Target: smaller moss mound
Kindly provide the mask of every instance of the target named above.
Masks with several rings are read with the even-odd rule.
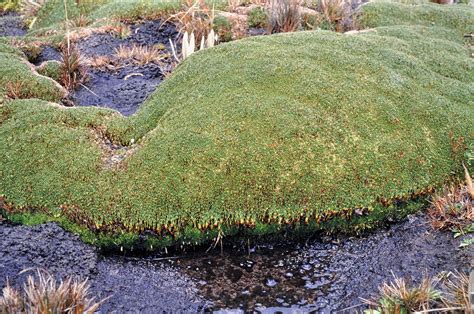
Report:
[[[59,102],[65,95],[65,91],[56,83],[50,79],[35,73],[32,70],[32,66],[29,65],[27,61],[23,59],[16,54],[0,52],[0,97],[21,98],[36,98],[45,100]]]
[[[67,7],[67,15],[68,19],[72,19],[80,14],[80,12],[77,6],[76,1],[72,0],[66,0],[65,4],[63,0],[48,0],[41,8],[38,13],[35,21],[32,26],[33,30],[52,26],[59,23],[63,23],[66,19],[66,12],[65,7]]]
[[[370,28],[382,26],[405,25],[417,25],[432,26],[455,29],[461,33],[474,30],[474,16],[472,13],[472,7],[464,5],[446,6],[430,3],[415,5],[376,1],[363,6],[363,11],[358,20],[361,26],[365,28]]]
[[[60,69],[61,63],[57,61],[53,60],[45,62],[44,63],[37,67],[36,68],[37,72],[42,75],[45,76],[49,77],[55,80],[55,81],[59,81],[60,79]]]
[[[219,38],[219,41],[223,42],[227,42],[232,40],[232,26],[228,19],[226,17],[222,16],[217,16],[216,18],[215,16],[213,23],[213,27],[214,31],[218,34]]]
[[[93,19],[107,18],[132,19],[132,20],[142,18],[151,17],[171,11],[179,9],[182,3],[178,0],[173,0],[169,1],[163,0],[139,1],[126,1],[114,0],[91,12],[89,16]]]
[[[131,20],[157,18],[165,16],[182,8],[184,1],[178,0],[131,0],[127,1],[113,0],[105,4],[92,9],[88,8],[87,11],[91,11],[87,14],[93,19],[101,19],[105,18],[108,19],[113,18],[123,20]],[[204,2],[211,8],[217,10],[223,10],[227,5],[227,1],[223,0],[208,0]]]
[[[264,27],[266,26],[268,17],[264,9],[260,7],[258,7],[253,9],[249,12],[248,19],[248,23],[249,27],[253,27],[257,28],[260,27]]]

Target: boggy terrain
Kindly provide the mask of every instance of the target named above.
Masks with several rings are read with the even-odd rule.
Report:
[[[384,229],[358,237],[323,236],[303,243],[245,245],[224,248],[222,255],[217,248],[209,252],[199,251],[183,252],[175,256],[114,254],[102,255],[96,248],[83,244],[78,238],[52,223],[30,227],[0,223],[0,288],[4,285],[7,277],[13,285],[20,285],[29,272],[19,275],[19,271],[32,267],[44,268],[59,276],[72,275],[90,279],[93,293],[99,299],[111,296],[100,309],[106,312],[110,310],[151,312],[165,310],[193,312],[223,310],[257,310],[269,313],[279,312],[288,313],[296,310],[304,312],[311,311],[326,312],[343,309],[361,304],[361,298],[368,298],[376,294],[378,286],[384,282],[392,280],[394,276],[406,278],[411,283],[419,282],[424,274],[434,276],[440,273],[458,270],[468,272],[474,260],[474,247],[458,248],[459,240],[453,238],[449,232],[432,231],[425,215],[419,214]]]
[[[275,22],[275,28],[263,28],[261,19],[272,21],[262,7],[245,5],[225,11],[216,20],[206,4],[147,2],[140,6],[113,0],[83,8],[75,1],[47,0],[33,16],[5,13],[0,18],[0,195],[0,233],[0,282],[20,286],[28,273],[21,270],[41,266],[60,278],[70,275],[88,278],[98,299],[107,298],[101,310],[153,312],[157,309],[192,312],[234,309],[274,312],[343,310],[375,294],[379,285],[396,275],[418,283],[424,272],[431,276],[456,270],[468,273],[474,256],[472,246],[461,248],[450,232],[432,230],[424,214],[406,216],[420,210],[429,195],[473,172],[474,117],[471,45],[472,7],[464,5],[406,4],[383,2],[354,5],[344,22],[320,13],[322,6],[301,8],[306,14],[290,33],[267,35],[285,30]],[[189,51],[186,26],[206,25],[200,50],[186,56]],[[242,39],[237,35],[241,25],[230,21],[237,16],[249,23],[241,34],[268,34]],[[440,203],[437,219],[458,207]],[[472,228],[472,211],[465,210],[463,228]],[[214,31],[224,38],[216,47],[208,43]],[[471,206],[474,197],[466,192],[459,200]],[[77,72],[65,72],[65,63],[78,65]],[[78,74],[83,78],[72,85],[66,83]],[[173,247],[175,255],[160,255]],[[439,226],[459,233],[455,226]],[[358,28],[349,32],[348,23]]]

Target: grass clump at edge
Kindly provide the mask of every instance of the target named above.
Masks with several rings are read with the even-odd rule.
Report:
[[[318,224],[332,219],[343,226],[361,208],[381,221],[394,201],[429,191],[452,179],[453,174],[460,173],[466,145],[473,141],[472,78],[468,73],[473,64],[462,41],[462,27],[402,26],[378,27],[375,32],[355,35],[345,35],[328,32],[305,32],[247,39],[197,53],[180,65],[176,71],[135,115],[127,119],[107,110],[87,108],[62,109],[37,100],[11,101],[0,107],[0,173],[2,177],[0,191],[10,206],[20,213],[30,208],[60,209],[61,216],[91,230],[112,234],[137,234],[145,230],[152,230],[167,239],[166,245],[176,241],[193,241],[215,236],[218,231],[228,236],[236,225],[264,235],[267,226]],[[95,140],[98,131],[123,144],[138,142],[138,149],[118,167],[110,169],[103,166],[103,152]],[[445,14],[459,15],[457,8]]]
[[[8,96],[14,98],[37,98],[46,100],[59,102],[65,95],[64,90],[55,82],[43,76],[33,73],[32,70],[27,61],[18,56],[18,53],[12,53],[0,52],[0,98]],[[15,51],[6,49],[5,51],[13,52]]]

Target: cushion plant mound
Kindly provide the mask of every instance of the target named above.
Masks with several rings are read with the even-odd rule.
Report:
[[[77,5],[76,1],[72,0],[47,0],[41,8],[37,14],[35,22],[33,24],[33,29],[37,29],[51,26],[58,23],[64,24],[66,17],[66,11],[68,19],[72,19],[80,14]],[[67,7],[67,11],[65,10]]]
[[[474,23],[474,13],[471,6],[465,5],[446,6],[430,3],[417,5],[378,1],[374,1],[363,6],[363,13],[358,22],[364,27],[392,26],[393,25],[414,25],[437,26],[456,29],[461,32],[473,31]]]
[[[13,93],[11,96],[21,98],[37,98],[52,101],[58,101],[66,95],[66,91],[55,81],[47,77],[40,75],[35,71],[34,67],[21,57],[19,52],[12,47],[5,44],[0,44],[0,98]]]
[[[20,100],[7,102],[0,109],[0,193],[6,201],[5,210],[9,215],[34,209],[54,220],[73,222],[80,226],[117,235],[126,232],[136,235],[144,230],[152,230],[160,235],[158,245],[168,245],[177,240],[197,242],[221,234],[228,235],[235,226],[244,226],[258,234],[268,232],[268,226],[312,224],[331,218],[347,228],[353,212],[362,209],[371,214],[357,221],[369,225],[396,210],[388,205],[397,200],[409,198],[443,184],[461,170],[465,147],[474,140],[474,124],[472,60],[462,40],[462,28],[420,25],[382,26],[371,32],[348,35],[322,31],[275,35],[241,40],[196,53],[180,65],[134,116],[125,118],[109,110],[93,108],[62,108],[40,100]],[[104,136],[128,147],[112,151],[104,142]],[[121,162],[110,163],[111,156],[126,156]]]

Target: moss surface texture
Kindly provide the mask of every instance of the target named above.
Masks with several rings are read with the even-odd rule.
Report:
[[[3,209],[8,215],[35,212],[48,219],[74,223],[74,228],[119,238],[120,233],[135,237],[146,230],[156,232],[156,245],[169,245],[178,242],[199,242],[242,229],[258,235],[279,230],[287,225],[319,228],[321,221],[333,221],[331,228],[361,228],[396,212],[395,200],[406,200],[461,177],[466,149],[474,140],[474,92],[473,61],[463,35],[472,30],[474,9],[468,6],[410,5],[387,3],[365,4],[359,23],[373,31],[349,35],[323,31],[301,32],[251,38],[224,44],[194,54],[177,68],[135,115],[125,118],[112,110],[93,108],[66,108],[50,102],[59,100],[61,92],[51,81],[32,73],[19,52],[5,44],[0,45],[0,94],[5,93],[7,82],[21,81],[32,99],[4,101],[0,108],[0,193],[4,200]],[[104,136],[126,147],[120,151],[110,152],[99,143]],[[110,153],[127,155],[122,162],[112,165],[107,163]],[[354,219],[362,209],[368,214]],[[47,25],[38,20],[36,27]]]

